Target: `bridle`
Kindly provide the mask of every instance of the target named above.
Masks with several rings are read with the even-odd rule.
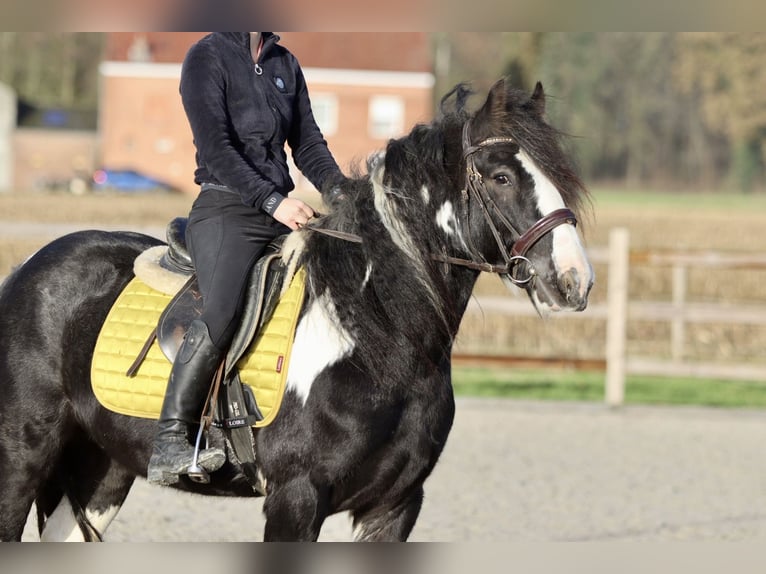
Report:
[[[461,191],[463,216],[466,222],[470,222],[469,211],[470,200],[473,198],[479,206],[486,222],[494,237],[505,264],[500,265],[487,263],[472,243],[469,249],[474,259],[463,259],[440,254],[431,256],[436,260],[451,264],[463,266],[481,271],[507,275],[512,282],[519,285],[526,284],[534,278],[536,272],[526,254],[541,238],[558,226],[564,224],[577,225],[576,215],[568,208],[558,209],[544,216],[523,233],[519,233],[511,222],[502,212],[488,193],[481,174],[477,170],[475,162],[475,154],[491,146],[501,144],[517,144],[512,137],[490,137],[475,145],[470,144],[470,129],[471,119],[464,124],[462,135],[463,157],[466,163],[466,185]],[[509,253],[506,249],[499,231],[492,217],[492,213],[516,238]],[[514,277],[516,266],[522,263],[527,263],[527,276],[523,278]]]
[[[505,263],[499,265],[486,262],[472,242],[470,233],[468,234],[469,250],[474,259],[465,259],[449,256],[445,253],[431,255],[433,260],[465,267],[480,271],[505,275],[515,284],[522,285],[529,283],[535,276],[536,272],[531,262],[526,256],[527,252],[544,236],[560,225],[565,224],[577,225],[576,215],[568,208],[557,209],[544,216],[523,233],[519,233],[490,196],[484,184],[483,178],[476,168],[474,156],[479,152],[493,145],[518,143],[511,137],[490,137],[475,145],[470,144],[470,129],[471,119],[464,124],[462,135],[463,157],[466,163],[466,186],[461,190],[462,216],[470,226],[469,206],[472,197],[479,206],[486,222],[493,235]],[[354,243],[362,243],[362,238],[357,235],[323,228],[308,224],[299,227]],[[493,219],[492,214],[516,237],[509,253],[505,248],[503,240]],[[517,266],[522,263],[526,263],[527,277],[521,278],[513,276]]]

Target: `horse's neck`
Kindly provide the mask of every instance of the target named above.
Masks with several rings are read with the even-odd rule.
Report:
[[[422,302],[418,305],[417,316],[412,318],[421,324],[415,327],[431,333],[434,325],[443,325],[445,334],[451,341],[456,335],[461,321],[471,297],[475,285],[478,278],[478,272],[462,267],[446,264],[438,264],[436,276],[431,275],[431,281],[427,283],[416,281],[411,278],[407,281],[401,281],[400,286],[397,290],[401,299]]]
[[[479,276],[478,272],[455,266],[450,266],[446,262],[444,265],[450,267],[447,273],[447,278],[446,282],[453,298],[454,313],[459,323],[455,327],[455,334],[469,302]]]

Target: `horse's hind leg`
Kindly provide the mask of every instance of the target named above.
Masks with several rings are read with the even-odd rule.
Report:
[[[36,501],[41,541],[101,541],[106,529],[118,513],[134,481],[134,476],[121,465],[112,460],[96,445],[84,442],[68,448],[58,467]]]
[[[13,408],[13,392],[4,397],[0,407],[0,541],[20,541],[34,499],[42,485],[47,479],[59,456],[61,448],[61,427],[53,423],[44,424],[45,417],[34,418],[21,408]]]
[[[392,508],[386,507],[354,513],[354,537],[356,541],[372,542],[395,541],[406,541],[411,533],[421,509],[423,497],[423,488],[419,488],[402,502]]]
[[[9,452],[0,445],[0,541],[6,542],[13,541],[20,541],[34,497],[34,485],[27,482],[24,477],[20,476],[21,472],[10,460]]]

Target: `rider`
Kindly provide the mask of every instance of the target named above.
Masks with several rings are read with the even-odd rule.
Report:
[[[287,195],[295,187],[288,171],[285,142],[289,144],[296,165],[328,201],[344,178],[315,121],[301,67],[294,55],[278,43],[280,37],[270,32],[226,32],[208,34],[189,49],[183,64],[179,90],[196,146],[195,182],[202,187],[190,210],[186,238],[198,278],[204,306],[200,317],[192,322],[172,368],[147,473],[149,482],[169,485],[179,480],[179,475],[187,474],[195,451],[189,442],[191,429],[198,421],[212,379],[234,336],[242,306],[246,280],[251,267],[272,239],[306,224],[315,214],[310,206]],[[207,471],[215,471],[225,462],[225,454],[220,448],[208,448],[199,453],[198,463]]]

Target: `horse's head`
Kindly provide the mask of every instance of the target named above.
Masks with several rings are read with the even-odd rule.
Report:
[[[544,121],[544,95],[542,86],[538,83],[531,97],[510,88],[502,80],[493,86],[484,105],[465,124],[463,130],[463,155],[466,171],[463,195],[464,210],[467,214],[467,245],[472,260],[487,262],[485,270],[497,272],[505,282],[525,289],[539,312],[584,309],[594,278],[593,270],[587,258],[576,229],[576,212],[586,192],[559,144],[558,132]]]

